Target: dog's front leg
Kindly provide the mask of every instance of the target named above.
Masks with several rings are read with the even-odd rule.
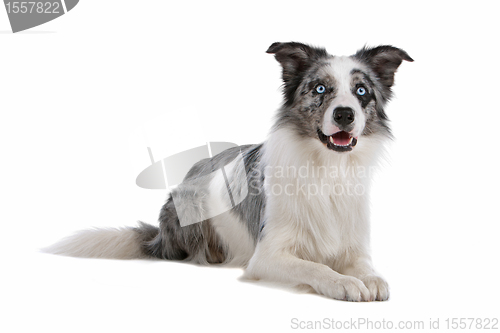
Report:
[[[368,289],[370,293],[370,300],[386,301],[389,297],[389,288],[388,284],[374,269],[369,255],[363,255],[357,257],[353,262],[339,271],[343,274],[355,277],[361,280],[365,285]]]
[[[325,265],[301,259],[289,253],[281,252],[271,254],[267,251],[263,251],[258,247],[247,268],[245,274],[247,278],[256,279],[261,279],[275,282],[290,283],[296,285],[306,284],[310,286],[318,293],[334,299],[353,301],[368,301],[370,298],[370,293],[366,286],[357,278],[340,274],[334,271],[329,267]]]

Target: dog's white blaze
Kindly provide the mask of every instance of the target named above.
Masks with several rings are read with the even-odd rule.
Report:
[[[354,128],[352,132],[353,137],[358,137],[364,129],[366,118],[359,101],[353,94],[351,90],[351,71],[356,68],[360,68],[360,65],[351,58],[343,56],[345,57],[335,57],[330,60],[330,66],[327,67],[328,74],[335,78],[336,83],[337,95],[331,102],[324,115],[322,129],[323,133],[327,135],[331,135],[335,133],[340,129],[332,122],[334,109],[340,106],[353,108],[355,115]]]

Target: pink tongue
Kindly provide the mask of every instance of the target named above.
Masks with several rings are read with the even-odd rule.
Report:
[[[349,133],[345,132],[346,131],[343,131],[336,133],[333,135],[332,136],[334,143],[338,145],[348,145],[350,141],[350,137]]]

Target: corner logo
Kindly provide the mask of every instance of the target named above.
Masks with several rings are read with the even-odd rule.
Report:
[[[67,13],[76,6],[79,0],[60,0],[18,1],[4,0],[4,3],[13,33],[29,29],[41,25]]]

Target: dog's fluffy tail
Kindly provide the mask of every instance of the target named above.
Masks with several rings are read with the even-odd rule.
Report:
[[[138,227],[110,228],[99,228],[80,231],[73,235],[69,236],[54,244],[48,247],[41,249],[42,252],[68,256],[90,258],[125,259],[134,259],[150,257],[144,249],[144,244],[153,239],[159,232],[158,228],[148,224],[140,222]]]

